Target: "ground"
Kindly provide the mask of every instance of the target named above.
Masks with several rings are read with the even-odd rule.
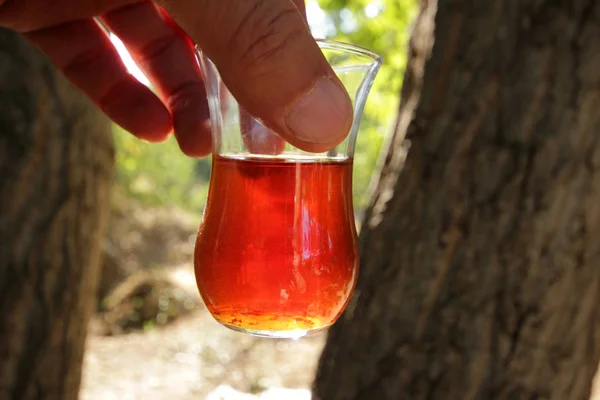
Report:
[[[223,384],[243,392],[256,393],[271,387],[298,388],[310,388],[318,359],[325,340],[325,333],[298,340],[281,340],[257,338],[232,331],[223,327],[214,320],[203,306],[199,306],[194,311],[163,327],[121,335],[107,336],[94,334],[94,326],[87,342],[81,400],[187,399],[204,399]],[[195,290],[192,275],[186,280],[190,290]],[[183,270],[191,274],[191,267]]]
[[[172,324],[149,332],[107,337],[89,336],[85,362],[81,400],[121,400],[206,399],[211,391],[215,400],[243,399],[227,388],[219,388],[220,385],[227,385],[243,392],[257,392],[267,387],[310,388],[319,354],[324,343],[325,334],[295,341],[289,340],[257,339],[222,328],[205,310],[198,310]],[[597,390],[591,400],[600,400],[600,384]],[[274,400],[283,396],[273,396]]]
[[[252,400],[252,397],[241,397],[229,387],[245,393],[257,393],[270,387],[297,388],[310,388],[319,356],[325,341],[326,333],[298,340],[281,340],[257,338],[231,331],[214,321],[206,309],[201,306],[191,313],[164,327],[122,335],[110,336],[90,335],[87,343],[81,400],[160,400],[165,399]],[[290,395],[274,395],[268,399],[281,400],[293,400]],[[591,400],[600,400],[600,381]],[[307,391],[299,394],[298,399],[309,399]]]

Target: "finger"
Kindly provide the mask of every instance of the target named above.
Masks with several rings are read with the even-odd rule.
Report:
[[[172,129],[171,116],[160,100],[147,88],[128,73],[117,52],[104,32],[93,20],[82,20],[26,34],[27,38],[40,48],[63,73],[72,82],[92,99],[111,119],[126,130],[143,139],[154,142],[166,139]]]
[[[292,0],[306,21],[306,17],[307,19],[306,11],[305,0]]]
[[[150,1],[145,1],[127,7],[114,10],[102,16],[102,20],[112,32],[122,40],[136,63],[156,88],[173,116],[174,132],[182,151],[187,155],[201,157],[211,152],[210,116],[204,86],[193,50],[193,44],[175,24]]]
[[[22,33],[31,32],[41,29],[60,25],[67,22],[88,19],[105,13],[110,10],[140,1],[141,0],[50,0],[5,0],[4,3],[0,0],[0,26],[8,28]]]
[[[285,141],[273,131],[261,124],[246,111],[240,107],[240,122],[243,140],[247,149],[250,153],[274,155],[280,154],[285,149]],[[304,18],[306,20],[305,0],[292,0]]]
[[[273,131],[263,125],[255,119],[246,111],[240,108],[239,113],[241,134],[245,145],[249,152],[254,154],[269,155],[276,155],[281,153],[285,146],[285,141]]]
[[[304,22],[296,6],[289,0],[157,0],[217,66],[227,87],[244,108],[257,117],[291,144],[308,151],[319,152],[328,150],[341,142],[348,133],[352,122],[352,106],[349,96],[327,62]]]

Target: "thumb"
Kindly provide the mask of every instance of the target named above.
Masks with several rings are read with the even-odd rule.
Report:
[[[317,152],[327,151],[342,141],[350,130],[353,114],[352,104],[347,92],[333,71],[310,33],[301,13],[291,0],[156,0],[214,63],[217,67],[225,84],[244,109],[261,120],[270,128],[291,144],[306,151]]]
[[[306,7],[305,0],[293,0],[293,1],[305,20],[307,19],[306,11]]]

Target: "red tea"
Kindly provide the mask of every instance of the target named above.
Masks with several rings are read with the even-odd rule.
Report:
[[[272,158],[234,158],[215,156],[204,220],[200,228],[195,251],[195,271],[199,290],[211,314],[221,323],[234,329],[271,336],[285,336],[286,331],[315,331],[331,325],[343,311],[354,288],[358,270],[358,252],[351,195],[352,175],[352,161],[301,162]]]

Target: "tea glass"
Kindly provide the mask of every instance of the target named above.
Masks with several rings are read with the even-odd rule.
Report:
[[[366,100],[381,63],[380,56],[370,51],[353,45],[325,40],[317,40],[320,49],[349,94],[354,108],[353,122],[347,138],[332,150],[322,153],[312,153],[300,150],[285,141],[242,108],[223,83],[215,65],[198,49],[197,54],[205,82],[209,103],[213,138],[212,171],[207,202],[195,246],[195,276],[200,293],[209,311],[218,322],[231,329],[254,335],[277,338],[298,338],[327,328],[337,320],[345,308],[355,287],[359,265],[356,228],[352,198],[352,169],[355,144]]]

